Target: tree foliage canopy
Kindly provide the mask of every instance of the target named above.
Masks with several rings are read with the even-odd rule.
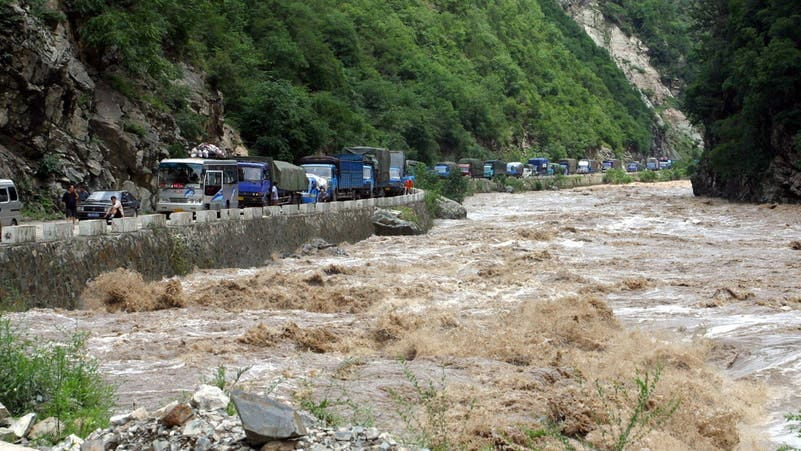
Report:
[[[687,94],[687,105],[693,117],[705,125],[707,134],[707,156],[713,168],[723,176],[754,175],[763,171],[777,154],[794,154],[796,161],[801,155],[801,3],[796,0],[712,0],[699,5],[695,12],[699,30],[704,38],[692,60],[697,72]]]
[[[213,85],[224,93],[229,117],[238,125],[247,144],[259,153],[290,159],[315,152],[337,150],[344,145],[365,144],[408,150],[412,158],[431,162],[443,156],[486,156],[516,147],[557,157],[578,156],[606,145],[616,151],[646,152],[650,146],[652,116],[605,51],[595,46],[552,0],[224,0],[67,0],[70,18],[77,22],[81,40],[93,50],[116,57],[129,71],[158,79],[175,77],[174,62],[182,60],[206,70]]]

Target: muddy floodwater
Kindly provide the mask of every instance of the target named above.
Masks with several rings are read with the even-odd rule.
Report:
[[[117,272],[114,284],[125,289],[130,312],[103,311],[108,280],[86,293],[87,311],[37,310],[11,315],[36,334],[56,338],[77,329],[90,332],[89,351],[100,360],[103,373],[118,387],[118,408],[157,407],[182,396],[223,365],[231,377],[237,368],[246,368],[239,385],[297,401],[330,399],[344,421],[365,422],[403,433],[392,394],[409,390],[409,374],[443,388],[450,399],[449,421],[464,428],[465,442],[500,445],[524,425],[543,425],[548,417],[561,424],[563,434],[603,445],[594,413],[609,403],[592,401],[595,385],[631,380],[640,371],[657,366],[664,369],[657,401],[680,400],[676,414],[642,438],[650,449],[771,449],[782,443],[801,446],[782,415],[801,409],[801,249],[801,206],[739,204],[693,197],[689,181],[512,194],[478,194],[466,200],[468,220],[438,222],[425,237],[372,237],[362,242],[290,256],[276,256],[260,268],[199,271],[170,283],[145,284],[128,273]],[[185,307],[151,311],[136,307],[168,290]]]

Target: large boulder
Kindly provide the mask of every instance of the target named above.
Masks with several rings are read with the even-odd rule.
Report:
[[[307,432],[301,418],[295,410],[288,406],[270,398],[235,390],[230,393],[246,435],[246,439],[252,446],[259,446],[270,441],[289,439],[304,436]]]
[[[440,196],[437,200],[438,209],[437,218],[442,219],[465,219],[467,215],[467,210],[459,203],[447,198]]]
[[[401,212],[395,210],[377,209],[371,218],[377,235],[395,236],[402,235],[417,235],[425,233],[422,227],[415,222],[407,220],[401,218]]]
[[[10,416],[10,413],[6,407],[1,403],[0,404],[0,422],[1,422]]]
[[[55,417],[49,417],[35,424],[30,430],[28,436],[32,441],[40,438],[53,437],[58,435],[65,429],[65,425]]]

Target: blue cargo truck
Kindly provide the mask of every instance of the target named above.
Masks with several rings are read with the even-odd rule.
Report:
[[[324,178],[328,181],[326,200],[336,201],[342,199],[358,199],[372,196],[376,185],[374,177],[373,164],[369,159],[365,160],[364,155],[344,154],[336,156],[309,156],[301,159],[300,164],[307,173],[316,175]]]
[[[535,174],[540,176],[545,175],[551,175],[548,172],[549,163],[550,163],[548,158],[536,157],[538,158],[532,158],[528,160],[528,164],[532,165],[534,168]]]

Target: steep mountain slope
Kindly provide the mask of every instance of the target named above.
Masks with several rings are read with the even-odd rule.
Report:
[[[639,90],[646,104],[656,112],[659,118],[655,133],[653,155],[687,159],[695,156],[700,150],[702,139],[700,131],[690,123],[684,112],[680,110],[678,97],[684,84],[683,76],[687,73],[683,63],[688,48],[668,41],[663,37],[655,37],[654,28],[661,30],[658,26],[646,27],[653,22],[674,20],[675,11],[667,11],[664,17],[628,17],[645,2],[634,1],[590,0],[560,0],[562,4],[574,20],[581,26],[597,45],[606,49],[631,83]],[[672,3],[662,0],[653,0],[652,11],[660,12],[658,6],[667,7]],[[651,48],[639,37],[638,32],[651,38]],[[662,27],[669,28],[669,24]]]
[[[595,46],[552,0],[510,0],[502,2],[437,0],[355,1],[241,0],[213,1],[145,0],[133,3],[110,0],[0,0],[0,51],[8,63],[0,66],[0,78],[8,88],[0,100],[0,145],[5,156],[0,173],[22,179],[33,176],[26,188],[81,181],[95,188],[116,187],[127,181],[151,193],[155,187],[154,168],[160,157],[180,154],[197,141],[221,142],[230,148],[222,115],[224,103],[228,121],[235,125],[252,151],[289,160],[318,151],[332,151],[351,144],[379,145],[408,150],[411,157],[426,161],[463,156],[522,158],[539,152],[555,158],[597,153],[624,155],[646,154],[652,147],[654,117],[604,50]]]
[[[150,92],[152,85],[126,78],[120,67],[109,63],[101,70],[86,62],[85,50],[75,38],[75,29],[57,11],[37,9],[35,5],[0,2],[0,117],[0,178],[14,178],[25,193],[27,201],[40,199],[44,202],[68,183],[84,183],[93,188],[123,188],[139,192],[144,208],[149,208],[155,181],[155,168],[159,160],[169,156],[171,151],[180,154],[197,134],[233,151],[242,146],[236,133],[224,124],[221,94],[208,89],[202,75],[183,65],[182,77],[169,84],[174,94],[160,103],[154,101],[160,92]],[[151,95],[151,103],[142,99]]]

